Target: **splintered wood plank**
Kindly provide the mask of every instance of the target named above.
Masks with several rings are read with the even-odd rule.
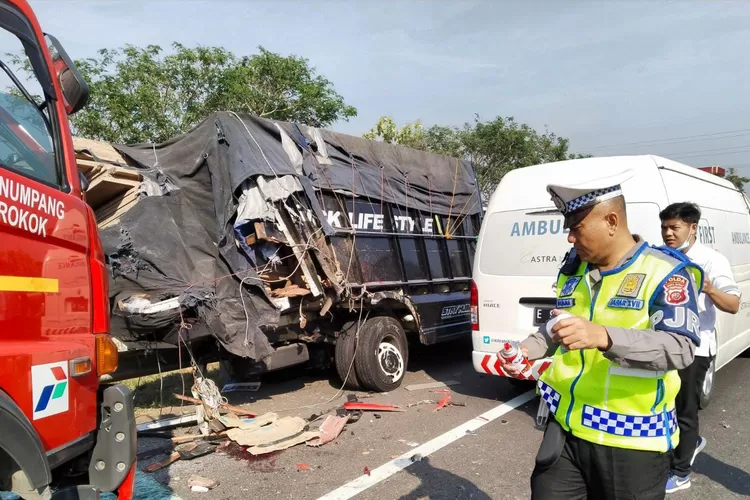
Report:
[[[116,178],[105,174],[97,177],[91,181],[89,188],[86,192],[86,201],[92,208],[97,209],[116,198],[124,194],[131,189],[140,185],[140,181],[136,180]]]
[[[103,221],[110,218],[121,215],[131,208],[139,200],[138,189],[132,188],[123,195],[114,199],[108,203],[105,204],[96,210],[95,213],[97,221]]]

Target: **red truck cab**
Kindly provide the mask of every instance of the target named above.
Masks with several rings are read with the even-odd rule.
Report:
[[[0,491],[12,491],[24,498],[98,498],[100,492],[117,492],[118,498],[131,499],[135,470],[136,436],[132,392],[122,385],[102,386],[100,377],[117,370],[117,350],[109,335],[107,272],[93,212],[85,202],[83,181],[78,173],[67,115],[82,109],[88,99],[88,86],[55,37],[43,33],[33,12],[25,0],[0,0],[0,42],[7,53],[15,49],[19,57],[11,62],[26,69],[29,76],[23,81],[0,59],[0,197]]]

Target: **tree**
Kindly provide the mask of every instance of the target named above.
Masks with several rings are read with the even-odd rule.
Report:
[[[744,191],[744,185],[749,182],[750,182],[750,178],[742,176],[738,174],[735,168],[729,168],[728,172],[725,179],[729,181],[736,186],[739,191]]]
[[[362,135],[364,138],[372,140],[379,140],[383,142],[397,144],[416,149],[425,150],[429,149],[426,141],[425,132],[420,121],[411,124],[407,124],[399,128],[391,117],[381,116],[375,126],[369,131]]]
[[[382,117],[373,129],[365,134],[366,138],[377,139],[468,160],[473,163],[483,196],[489,196],[505,174],[511,170],[536,164],[584,157],[588,155],[569,154],[569,140],[546,131],[541,134],[528,125],[517,123],[513,117],[499,117],[489,121],[483,121],[476,115],[473,123],[467,123],[462,127],[433,126],[423,130],[421,123],[409,124],[399,129],[390,117]]]
[[[91,98],[88,106],[70,118],[75,133],[85,137],[119,143],[160,142],[187,131],[212,112],[224,110],[246,113],[279,120],[296,121],[319,127],[356,116],[356,109],[346,104],[328,79],[318,75],[307,59],[291,55],[285,57],[260,47],[257,54],[240,57],[221,47],[187,47],[174,42],[173,52],[165,55],[161,47],[152,44],[142,49],[130,44],[118,49],[100,49],[95,57],[75,62],[90,87]],[[22,66],[20,56],[13,61],[28,72],[28,65]]]

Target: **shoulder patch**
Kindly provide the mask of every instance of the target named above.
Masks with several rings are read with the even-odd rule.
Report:
[[[581,280],[581,276],[576,276],[572,277],[568,277],[562,288],[560,292],[560,297],[566,297],[572,295],[580,281]]]
[[[666,280],[663,286],[664,288],[664,298],[666,303],[672,305],[684,305],[690,300],[689,289],[690,281],[683,276],[677,275],[673,275]]]
[[[646,277],[646,274],[636,273],[627,274],[620,286],[616,295],[619,297],[626,297],[633,298],[637,297],[642,287]]]

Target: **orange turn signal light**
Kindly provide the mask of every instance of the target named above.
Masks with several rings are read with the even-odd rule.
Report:
[[[91,372],[93,367],[91,359],[92,358],[86,357],[71,360],[70,365],[69,372],[71,377],[79,377],[87,374]]]
[[[109,334],[96,334],[96,359],[97,373],[99,377],[115,372],[118,367],[118,351],[117,347],[112,340]]]

